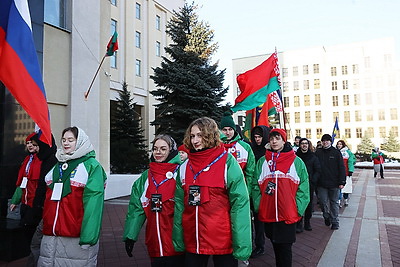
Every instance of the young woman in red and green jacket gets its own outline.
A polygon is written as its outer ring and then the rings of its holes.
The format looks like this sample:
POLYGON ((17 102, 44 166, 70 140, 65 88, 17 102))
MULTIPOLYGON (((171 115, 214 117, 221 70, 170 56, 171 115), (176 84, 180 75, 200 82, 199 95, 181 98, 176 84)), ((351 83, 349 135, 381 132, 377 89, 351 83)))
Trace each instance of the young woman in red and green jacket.
POLYGON ((237 266, 237 260, 247 260, 250 256, 252 247, 249 197, 244 177, 239 164, 233 156, 226 151, 220 139, 220 134, 216 122, 212 119, 204 117, 192 122, 186 131, 184 139, 185 146, 189 149, 188 158, 180 167, 175 196, 175 208, 173 238, 174 246, 177 251, 186 251, 185 266, 206 266, 209 255, 213 256, 214 266, 237 266))
POLYGON ((145 239, 152 266, 183 266, 184 262, 184 257, 183 252, 176 252, 172 243, 172 233, 174 209, 175 204, 174 197, 178 169, 181 162, 178 153, 176 144, 172 137, 168 135, 157 135, 153 141, 151 161, 149 165, 149 169, 143 172, 139 178, 133 184, 128 210, 126 217, 123 238, 128 256, 132 258, 132 252, 134 245, 137 240, 143 224, 147 220, 145 239))
POLYGON ((253 184, 253 191, 252 195, 255 209, 258 213, 258 219, 265 223, 265 231, 266 235, 271 241, 274 249, 276 261, 276 266, 291 266, 292 262, 292 245, 296 239, 296 223, 301 219, 310 200, 308 174, 305 164, 295 153, 286 138, 286 132, 282 129, 272 129, 269 135, 270 142, 265 155, 258 160, 255 171, 255 180, 257 183, 253 184))

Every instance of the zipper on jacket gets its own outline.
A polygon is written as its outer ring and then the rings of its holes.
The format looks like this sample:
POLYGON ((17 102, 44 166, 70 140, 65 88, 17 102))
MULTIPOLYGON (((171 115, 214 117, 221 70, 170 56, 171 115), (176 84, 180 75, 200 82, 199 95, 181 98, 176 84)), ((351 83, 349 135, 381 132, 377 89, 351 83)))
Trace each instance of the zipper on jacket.
POLYGON ((276 185, 275 192, 275 205, 276 221, 277 223, 279 219, 278 208, 278 181, 276 172, 274 173, 275 177, 275 187, 276 185))
POLYGON ((156 223, 157 233, 159 246, 160 252, 160 257, 161 257, 165 256, 163 255, 163 251, 161 237, 160 231, 159 218, 159 214, 160 213, 156 212, 156 223))
POLYGON ((56 236, 57 236, 55 232, 56 225, 59 213, 59 209, 60 201, 57 201, 56 213, 55 216, 53 224, 53 235, 56 236))
POLYGON ((198 219, 198 210, 199 206, 196 206, 196 253, 199 254, 199 235, 198 222, 199 224, 198 219))

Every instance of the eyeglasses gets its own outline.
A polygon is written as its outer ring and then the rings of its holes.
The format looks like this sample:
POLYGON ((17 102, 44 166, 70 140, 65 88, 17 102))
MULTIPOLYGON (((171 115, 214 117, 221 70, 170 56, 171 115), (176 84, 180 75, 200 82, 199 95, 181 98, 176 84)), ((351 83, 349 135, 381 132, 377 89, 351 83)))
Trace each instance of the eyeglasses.
POLYGON ((308 145, 308 142, 303 142, 301 143, 299 144, 301 145, 308 145))
POLYGON ((152 151, 155 152, 159 152, 163 154, 165 154, 168 150, 168 148, 162 147, 161 148, 153 147, 152 151))

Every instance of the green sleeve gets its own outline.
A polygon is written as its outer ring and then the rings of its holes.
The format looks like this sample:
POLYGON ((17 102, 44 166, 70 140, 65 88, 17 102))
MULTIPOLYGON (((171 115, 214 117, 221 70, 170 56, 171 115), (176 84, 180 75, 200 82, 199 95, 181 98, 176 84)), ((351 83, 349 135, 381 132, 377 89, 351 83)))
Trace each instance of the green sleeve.
POLYGON ((11 200, 11 204, 17 205, 21 203, 22 193, 22 189, 18 186, 15 191, 13 195, 11 200))
POLYGON ((296 156, 294 163, 295 165, 297 174, 300 179, 300 183, 297 190, 296 195, 296 202, 299 216, 303 216, 306 209, 310 201, 309 184, 308 172, 304 163, 301 159, 296 156))
POLYGON ((229 153, 227 163, 228 167, 227 188, 231 208, 230 212, 232 236, 233 256, 239 260, 247 260, 250 256, 252 249, 251 229, 250 208, 249 196, 242 172, 240 166, 234 157, 229 153))
POLYGON ((372 152, 371 157, 373 159, 379 157, 378 153, 374 152, 372 152))
POLYGON ((137 241, 139 234, 144 223, 146 219, 146 215, 144 210, 142 206, 141 199, 140 199, 144 191, 144 185, 147 179, 148 175, 148 170, 144 171, 140 177, 136 180, 132 186, 130 200, 126 217, 123 236, 123 240, 129 239, 137 241))
POLYGON ((82 224, 81 229, 80 240, 79 244, 81 245, 85 244, 94 245, 98 242, 102 220, 104 204, 104 186, 107 178, 106 174, 103 169, 99 162, 93 158, 92 158, 84 162, 84 164, 88 173, 88 179, 84 189, 83 196, 83 204, 84 212, 82 224))
POLYGON ((173 244, 176 251, 181 252, 185 251, 185 248, 183 235, 182 220, 182 216, 184 209, 184 191, 182 187, 179 172, 178 170, 178 174, 176 180, 175 201, 174 219, 173 228, 173 244))
POLYGON ((248 156, 246 166, 244 172, 245 179, 249 196, 251 197, 251 194, 252 190, 251 190, 253 182, 254 176, 255 161, 255 157, 250 145, 249 145, 243 141, 241 141, 243 146, 244 146, 248 153, 248 156))
POLYGON ((348 171, 350 172, 354 172, 354 166, 356 162, 356 159, 353 153, 349 150, 348 151, 349 156, 348 161, 348 171))
POLYGON ((254 175, 253 184, 251 189, 252 191, 251 195, 253 203, 254 210, 258 213, 260 201, 261 199, 261 193, 260 188, 258 184, 258 179, 261 173, 263 163, 265 162, 265 157, 263 157, 258 160, 254 171, 254 175))

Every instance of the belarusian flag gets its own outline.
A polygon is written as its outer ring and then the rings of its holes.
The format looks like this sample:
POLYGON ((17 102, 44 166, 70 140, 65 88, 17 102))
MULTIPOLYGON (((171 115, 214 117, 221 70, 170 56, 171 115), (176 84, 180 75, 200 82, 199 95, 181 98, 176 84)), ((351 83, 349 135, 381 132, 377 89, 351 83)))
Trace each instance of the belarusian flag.
POLYGON ((257 67, 242 74, 238 75, 237 80, 241 93, 235 100, 235 106, 231 108, 235 112, 239 110, 249 110, 263 104, 267 101, 267 96, 274 91, 280 89, 279 80, 279 70, 277 62, 278 59, 275 51, 269 58, 257 67))
POLYGON ((107 49, 106 56, 113 56, 115 51, 118 50, 118 42, 117 37, 118 35, 116 31, 115 31, 109 42, 107 46, 107 49))

